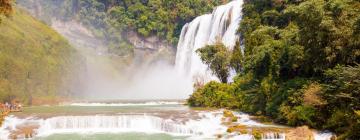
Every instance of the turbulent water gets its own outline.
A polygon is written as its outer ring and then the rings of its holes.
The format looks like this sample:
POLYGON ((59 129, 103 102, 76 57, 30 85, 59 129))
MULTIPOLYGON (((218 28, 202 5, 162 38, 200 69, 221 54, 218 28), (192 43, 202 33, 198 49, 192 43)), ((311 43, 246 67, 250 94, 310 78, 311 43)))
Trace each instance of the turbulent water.
POLYGON ((107 133, 111 134, 134 133, 157 134, 170 135, 174 137, 182 136, 187 138, 191 136, 196 137, 213 138, 214 134, 226 132, 226 127, 221 124, 222 111, 202 111, 192 110, 178 102, 174 102, 152 101, 154 102, 136 103, 73 103, 68 105, 36 107, 26 108, 23 113, 13 115, 6 118, 4 124, 0 129, 0 139, 7 139, 13 132, 20 131, 18 128, 35 126, 36 139, 46 139, 58 135, 81 134, 96 138, 98 134, 102 134, 107 133), (60 110, 68 110, 63 114, 60 110), (24 118, 21 116, 29 116, 24 118))
POLYGON ((191 22, 186 24, 182 29, 179 42, 177 47, 176 62, 176 69, 181 73, 192 78, 197 78, 201 77, 206 81, 212 79, 216 79, 207 68, 207 66, 201 62, 200 58, 196 52, 196 50, 205 46, 206 45, 221 42, 230 49, 232 49, 239 37, 236 33, 237 29, 238 29, 242 14, 241 10, 242 8, 243 0, 235 0, 227 4, 220 6, 215 9, 212 14, 208 14, 200 16, 196 18, 191 22))
MULTIPOLYGON (((56 139, 60 140, 75 139, 155 139, 159 140, 176 139, 216 139, 218 135, 222 135, 224 139, 233 139, 250 140, 254 137, 249 134, 230 134, 226 132, 227 127, 224 123, 222 110, 198 110, 189 108, 180 102, 150 101, 152 102, 100 103, 77 103, 55 106, 41 106, 25 108, 23 112, 6 117, 3 125, 0 129, 0 139, 5 140, 11 138, 15 135, 21 139, 25 137, 24 133, 29 130, 33 130, 33 139, 38 140, 47 140, 56 139)), ((239 119, 234 123, 249 127, 264 128, 287 128, 283 126, 261 124, 253 120, 246 114, 233 112, 239 119)), ((285 134, 281 133, 266 133, 262 135, 263 139, 272 139, 281 140, 285 139, 285 134)), ((328 133, 322 134, 315 133, 316 140, 328 140, 330 136, 328 133)))

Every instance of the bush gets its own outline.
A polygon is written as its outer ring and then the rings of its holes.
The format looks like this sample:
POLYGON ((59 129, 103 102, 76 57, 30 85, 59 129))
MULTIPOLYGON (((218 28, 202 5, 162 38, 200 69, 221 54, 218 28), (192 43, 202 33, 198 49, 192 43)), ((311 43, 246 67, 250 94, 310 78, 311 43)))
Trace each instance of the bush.
POLYGON ((212 81, 208 83, 203 87, 198 88, 190 97, 188 100, 188 104, 191 106, 198 107, 210 107, 229 108, 234 108, 238 107, 238 104, 231 88, 229 85, 223 83, 219 83, 214 81, 212 81))

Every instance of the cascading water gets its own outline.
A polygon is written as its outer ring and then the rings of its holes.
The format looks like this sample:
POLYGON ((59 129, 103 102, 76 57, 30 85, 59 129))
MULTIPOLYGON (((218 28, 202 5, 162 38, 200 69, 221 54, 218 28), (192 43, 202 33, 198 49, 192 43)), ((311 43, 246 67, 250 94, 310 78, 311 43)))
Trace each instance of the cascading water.
MULTIPOLYGON (((224 123, 222 110, 218 110, 216 111, 204 111, 194 112, 196 117, 176 118, 160 116, 145 113, 141 114, 131 113, 133 114, 115 114, 68 116, 55 116, 47 118, 30 117, 26 118, 19 118, 15 116, 9 116, 5 118, 5 122, 0 128, 0 139, 11 139, 8 137, 22 131, 23 126, 27 126, 30 128, 34 128, 34 134, 35 138, 45 138, 52 135, 71 134, 82 134, 86 135, 106 133, 111 134, 131 132, 147 133, 164 133, 176 136, 185 136, 191 139, 215 139, 217 135, 222 135, 224 139, 230 139, 253 140, 254 136, 249 133, 239 134, 241 133, 226 133, 228 127, 224 123)), ((250 117, 246 114, 234 112, 232 113, 240 119, 233 123, 248 127, 250 132, 252 128, 262 129, 272 128, 287 128, 283 126, 262 124, 250 119, 250 117)), ((261 135, 263 140, 285 140, 286 136, 285 133, 277 132, 268 132, 261 135)), ((313 131, 315 140, 330 140, 332 133, 321 133, 313 131)))
POLYGON ((222 113, 221 111, 217 111, 213 112, 200 112, 198 118, 199 119, 186 119, 180 122, 172 119, 160 117, 149 114, 131 114, 105 115, 83 116, 57 116, 43 119, 31 117, 23 119, 13 116, 6 117, 4 125, 0 129, 0 139, 8 139, 8 138, 12 132, 19 131, 18 128, 22 126, 31 124, 36 127, 35 129, 36 137, 44 137, 55 134, 61 134, 72 133, 85 134, 108 133, 134 132, 149 133, 164 133, 182 136, 193 136, 212 137, 216 134, 222 133, 226 131, 226 127, 220 124, 223 122, 221 121, 222 113))
POLYGON ((159 133, 171 133, 176 134, 191 135, 200 133, 190 128, 185 125, 176 124, 172 121, 163 119, 158 117, 145 115, 131 115, 109 116, 104 116, 99 115, 95 116, 63 116, 50 118, 45 120, 41 122, 41 126, 39 129, 40 135, 46 135, 56 133, 71 133, 75 132, 79 133, 98 132, 136 132, 159 133))
POLYGON ((196 18, 191 22, 186 24, 183 28, 181 32, 180 39, 177 47, 176 62, 175 66, 178 71, 184 75, 188 76, 193 79, 200 77, 206 81, 216 79, 207 68, 207 66, 201 62, 200 58, 196 52, 196 50, 205 46, 217 43, 217 42, 221 42, 230 49, 234 47, 239 37, 236 33, 242 16, 241 8, 242 9, 243 0, 235 0, 225 5, 219 6, 214 10, 212 14, 208 14, 200 16, 196 18))

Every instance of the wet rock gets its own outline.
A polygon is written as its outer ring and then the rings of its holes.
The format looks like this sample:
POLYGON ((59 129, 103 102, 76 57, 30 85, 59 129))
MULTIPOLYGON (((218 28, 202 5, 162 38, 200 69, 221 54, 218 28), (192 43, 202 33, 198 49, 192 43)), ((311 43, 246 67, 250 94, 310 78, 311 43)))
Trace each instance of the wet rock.
POLYGON ((309 126, 301 126, 303 127, 298 127, 289 131, 290 132, 286 133, 286 140, 314 140, 313 132, 307 127, 309 126))
POLYGON ((247 127, 243 125, 239 125, 241 124, 237 125, 229 126, 227 130, 228 133, 239 132, 242 134, 246 134, 247 132, 247 127))
POLYGON ((262 139, 262 132, 255 129, 254 129, 251 134, 254 136, 254 139, 258 140, 262 139))
POLYGON ((224 110, 223 113, 224 117, 234 117, 234 114, 229 110, 224 110))
POLYGON ((238 121, 238 117, 233 114, 232 111, 228 110, 224 110, 223 112, 223 116, 222 121, 224 125, 230 125, 233 123, 231 122, 236 122, 238 121))
POLYGON ((0 109, 0 127, 2 125, 3 121, 4 121, 6 116, 7 116, 9 112, 7 111, 1 111, 0 109))

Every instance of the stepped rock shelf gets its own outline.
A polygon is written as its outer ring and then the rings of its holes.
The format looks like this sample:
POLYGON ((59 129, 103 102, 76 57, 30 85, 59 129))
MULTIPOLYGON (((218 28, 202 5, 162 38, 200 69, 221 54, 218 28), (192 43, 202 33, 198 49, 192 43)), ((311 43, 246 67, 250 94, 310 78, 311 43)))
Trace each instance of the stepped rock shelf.
POLYGON ((288 134, 296 136, 296 132, 310 132, 309 136, 317 140, 330 139, 331 134, 327 133, 318 133, 307 128, 299 130, 292 128, 271 124, 263 124, 253 120, 249 115, 241 113, 226 110, 199 108, 190 108, 186 106, 181 102, 160 102, 155 101, 147 103, 77 103, 55 106, 40 106, 26 107, 23 112, 14 113, 6 118, 0 130, 0 139, 28 138, 31 137, 35 139, 50 139, 54 136, 63 136, 67 138, 75 138, 78 133, 93 138, 98 138, 103 134, 115 135, 112 138, 117 138, 117 134, 137 133, 136 135, 144 134, 161 135, 161 139, 168 139, 165 137, 171 137, 171 139, 185 139, 189 138, 208 139, 215 139, 219 138, 226 139, 235 139, 241 137, 248 137, 244 140, 255 138, 266 139, 285 139, 288 134))

